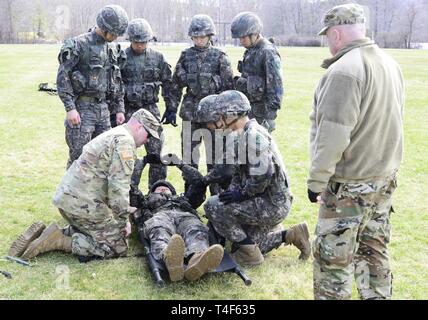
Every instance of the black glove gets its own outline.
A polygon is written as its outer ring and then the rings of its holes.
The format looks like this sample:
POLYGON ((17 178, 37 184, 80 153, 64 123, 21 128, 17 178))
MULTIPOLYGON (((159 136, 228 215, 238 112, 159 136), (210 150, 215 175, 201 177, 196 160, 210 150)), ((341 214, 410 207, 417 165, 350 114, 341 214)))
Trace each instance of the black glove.
POLYGON ((142 192, 137 188, 131 185, 130 191, 129 192, 130 202, 130 206, 133 207, 137 208, 141 208, 144 201, 144 197, 142 192))
POLYGON ((220 201, 224 203, 225 204, 229 204, 235 202, 241 202, 248 199, 248 196, 244 195, 241 190, 235 190, 231 191, 227 191, 220 194, 219 197, 220 201))
POLYGON ((166 110, 162 117, 161 122, 163 124, 170 124, 175 127, 177 126, 176 121, 176 112, 166 110))
POLYGON ((193 209, 196 209, 202 205, 206 198, 206 190, 207 186, 202 180, 192 184, 191 184, 187 190, 184 195, 189 201, 193 209))
POLYGON ((317 198, 320 194, 321 193, 316 193, 312 191, 309 188, 308 190, 308 199, 309 199, 311 203, 316 203, 318 201, 317 198))
POLYGON ((159 154, 148 154, 142 158, 145 164, 162 164, 161 158, 159 154))

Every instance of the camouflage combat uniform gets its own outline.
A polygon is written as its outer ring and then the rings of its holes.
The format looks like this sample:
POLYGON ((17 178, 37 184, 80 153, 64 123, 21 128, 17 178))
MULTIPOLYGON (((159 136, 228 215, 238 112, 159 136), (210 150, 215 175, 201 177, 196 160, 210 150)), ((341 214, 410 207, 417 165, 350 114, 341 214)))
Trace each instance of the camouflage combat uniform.
MULTIPOLYGON (((390 240, 390 214, 392 210, 391 196, 396 188, 396 173, 402 160, 403 144, 402 120, 404 103, 404 84, 400 68, 396 62, 369 39, 361 38, 348 43, 322 65, 327 71, 319 83, 314 96, 313 110, 310 117, 312 124, 310 137, 311 161, 308 183, 308 193, 321 195, 321 202, 314 246, 314 294, 316 299, 351 299, 352 279, 354 275, 361 299, 390 299, 392 292, 392 278, 387 247, 390 240)), ((319 34, 324 35, 329 27, 345 24, 363 24, 365 20, 363 8, 355 3, 333 7, 324 17, 324 26, 319 34)))
MULTIPOLYGON (((192 137, 194 132, 203 127, 193 121, 193 114, 197 107, 201 99, 209 95, 219 93, 233 88, 233 74, 229 60, 226 54, 217 48, 210 46, 203 48, 198 48, 194 46, 183 51, 176 65, 173 76, 175 100, 179 103, 181 100, 182 90, 185 86, 187 89, 183 99, 179 114, 183 121, 190 122, 190 136, 184 136, 184 130, 182 130, 182 144, 183 158, 185 159, 193 154, 192 165, 198 168, 199 160, 199 148, 202 138, 197 141, 193 141, 192 137), (190 149, 184 146, 190 142, 190 149)), ((214 159, 208 153, 207 162, 213 164, 214 159)), ((214 134, 212 134, 213 139, 210 145, 215 146, 214 134)), ((208 171, 211 170, 212 165, 208 165, 208 171)))
MULTIPOLYGON (((123 80, 125 87, 125 100, 126 120, 128 120, 134 112, 141 108, 148 110, 160 120, 160 112, 157 105, 160 86, 162 86, 162 95, 165 101, 166 109, 175 112, 177 108, 173 103, 171 96, 172 73, 171 67, 166 61, 163 54, 148 47, 143 54, 136 54, 130 46, 125 51, 127 58, 127 62, 125 66, 121 71, 123 80)), ((167 172, 166 166, 151 164, 149 172, 149 186, 159 180, 165 179, 167 172)), ((149 140, 145 147, 148 154, 160 154, 162 149, 164 139, 163 134, 160 140, 154 139, 149 140)))
POLYGON ((235 85, 236 90, 240 91, 247 96, 251 104, 250 118, 254 118, 271 133, 275 128, 275 121, 279 108, 280 110, 283 94, 283 88, 281 62, 281 58, 279 53, 275 46, 267 40, 263 38, 254 46, 245 51, 243 60, 238 62, 238 70, 242 75, 236 80, 235 85))
POLYGON ((209 241, 208 228, 203 224, 195 211, 188 202, 187 198, 180 196, 156 193, 150 193, 146 198, 142 208, 142 212, 144 223, 144 234, 150 240, 151 246, 151 251, 154 257, 159 260, 163 259, 163 252, 167 246, 172 235, 178 234, 183 238, 186 247, 185 258, 197 252, 202 252, 209 248, 209 241))
POLYGON ((277 146, 266 129, 258 124, 256 120, 252 119, 246 125, 237 142, 236 156, 239 164, 235 169, 235 173, 229 190, 239 189, 249 198, 241 202, 233 202, 229 204, 223 204, 217 196, 209 197, 204 207, 207 217, 220 235, 233 242, 237 243, 242 241, 248 237, 258 244, 262 253, 266 253, 280 246, 283 242, 282 233, 274 231, 275 226, 282 222, 288 215, 291 207, 292 199, 285 167, 277 146))
POLYGON ((81 256, 94 256, 109 258, 127 255, 128 246, 127 241, 121 233, 128 221, 129 195, 129 187, 136 157, 136 146, 133 138, 125 124, 112 129, 100 135, 84 146, 82 154, 71 166, 64 176, 53 198, 53 204, 58 207, 62 215, 77 232, 72 235, 72 253, 81 256))
POLYGON ((57 76, 57 84, 58 94, 62 101, 67 112, 74 109, 80 114, 81 123, 77 125, 72 125, 65 121, 65 133, 67 145, 69 146, 69 154, 68 167, 79 157, 85 144, 101 133, 111 128, 109 106, 106 101, 110 102, 114 113, 125 112, 123 98, 124 92, 121 78, 120 67, 125 63, 126 57, 119 44, 108 43, 93 31, 74 38, 67 39, 64 43, 59 54, 58 59, 60 64, 57 76))

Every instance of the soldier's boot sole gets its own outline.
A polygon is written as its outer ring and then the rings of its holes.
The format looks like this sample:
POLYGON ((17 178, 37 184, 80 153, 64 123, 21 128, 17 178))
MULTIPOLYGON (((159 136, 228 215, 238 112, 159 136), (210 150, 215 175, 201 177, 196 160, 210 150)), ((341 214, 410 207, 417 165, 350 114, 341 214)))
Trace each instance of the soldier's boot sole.
POLYGON ((71 238, 64 236, 61 230, 56 223, 51 223, 43 232, 37 239, 32 242, 22 256, 22 258, 27 259, 27 260, 33 258, 39 254, 56 250, 60 250, 68 252, 71 252, 71 238), (70 238, 66 242, 65 238, 70 238), (67 245, 64 244, 67 243, 67 245))
POLYGON ((189 262, 189 264, 184 274, 185 278, 189 281, 193 281, 197 280, 205 274, 210 271, 216 268, 221 262, 223 257, 224 251, 223 247, 218 244, 212 246, 205 251, 194 259, 193 258, 189 262))
POLYGON ((35 222, 13 242, 8 252, 8 256, 19 257, 23 254, 30 244, 33 241, 38 238, 46 227, 42 222, 35 222))
POLYGON ((180 235, 174 234, 170 239, 167 247, 164 252, 164 261, 168 271, 170 278, 173 282, 182 280, 184 276, 184 259, 185 245, 184 241, 180 235))

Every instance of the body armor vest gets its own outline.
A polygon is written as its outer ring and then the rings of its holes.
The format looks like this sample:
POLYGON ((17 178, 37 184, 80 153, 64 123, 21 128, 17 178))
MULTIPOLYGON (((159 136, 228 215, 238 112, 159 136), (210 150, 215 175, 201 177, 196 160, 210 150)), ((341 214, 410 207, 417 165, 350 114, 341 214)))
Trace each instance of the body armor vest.
POLYGON ((157 54, 151 49, 147 48, 145 53, 138 55, 134 53, 131 47, 130 47, 125 50, 127 57, 127 63, 122 72, 123 81, 125 85, 126 99, 129 102, 140 106, 144 105, 157 103, 159 101, 158 97, 161 84, 161 70, 159 67, 159 59, 157 54))
POLYGON ((192 47, 192 48, 186 50, 185 61, 185 68, 187 73, 181 76, 183 77, 182 81, 187 84, 187 94, 201 99, 209 95, 220 93, 222 89, 222 81, 220 77, 220 60, 222 53, 219 49, 212 47, 202 50, 197 49, 192 47))
POLYGON ((265 48, 269 48, 269 50, 274 50, 277 55, 279 54, 276 48, 270 42, 263 38, 263 42, 257 45, 257 47, 248 49, 245 51, 243 60, 238 62, 238 70, 241 74, 241 77, 238 81, 236 86, 238 90, 246 94, 251 104, 257 102, 263 102, 266 98, 266 79, 265 60, 262 50, 265 48))
POLYGON ((103 99, 110 93, 116 93, 120 90, 121 76, 119 65, 120 46, 112 43, 104 42, 98 43, 94 37, 98 37, 90 32, 82 36, 83 39, 77 39, 81 44, 83 48, 83 53, 76 68, 72 73, 72 83, 74 92, 80 96, 88 96, 103 99))

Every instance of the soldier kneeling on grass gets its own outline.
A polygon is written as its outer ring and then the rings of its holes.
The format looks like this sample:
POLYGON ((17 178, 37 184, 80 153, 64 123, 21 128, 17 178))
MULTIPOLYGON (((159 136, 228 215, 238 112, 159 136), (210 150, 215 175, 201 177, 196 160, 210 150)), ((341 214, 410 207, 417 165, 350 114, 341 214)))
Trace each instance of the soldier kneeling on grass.
POLYGON ((46 227, 43 223, 35 223, 20 236, 11 246, 9 254, 13 256, 20 256, 24 259, 30 259, 42 253, 58 250, 78 255, 81 261, 126 256, 128 249, 127 238, 132 230, 128 218, 132 209, 129 202, 129 188, 136 158, 136 150, 150 139, 159 139, 160 123, 148 110, 140 109, 132 115, 131 119, 125 124, 110 130, 100 135, 84 146, 82 155, 72 164, 63 177, 53 198, 53 203, 71 227, 61 230, 55 222, 46 227))
POLYGON ((210 96, 202 99, 195 114, 195 121, 203 123, 210 129, 225 130, 225 133, 237 135, 234 148, 236 162, 233 179, 228 190, 208 199, 204 206, 206 215, 218 234, 232 242, 232 256, 239 264, 250 265, 258 265, 264 261, 263 255, 283 244, 289 245, 293 244, 301 251, 300 258, 306 260, 310 254, 309 232, 306 223, 299 224, 287 230, 277 231, 277 226, 288 216, 292 202, 292 197, 289 187, 289 181, 283 161, 275 142, 267 130, 254 119, 250 120, 248 116, 251 108, 248 98, 239 91, 229 90, 218 95, 214 98, 210 96))
POLYGON ((221 263, 223 256, 223 247, 218 244, 210 246, 209 241, 208 227, 203 224, 195 210, 184 195, 177 195, 174 186, 165 180, 160 180, 152 185, 150 192, 147 196, 134 200, 131 196, 131 204, 142 209, 135 214, 135 221, 144 225, 144 235, 150 241, 151 251, 155 259, 162 261, 163 260, 168 270, 171 281, 180 281, 184 277, 190 281, 195 281, 208 272, 214 269, 221 263), (184 262, 187 262, 187 268, 184 267, 184 262))

